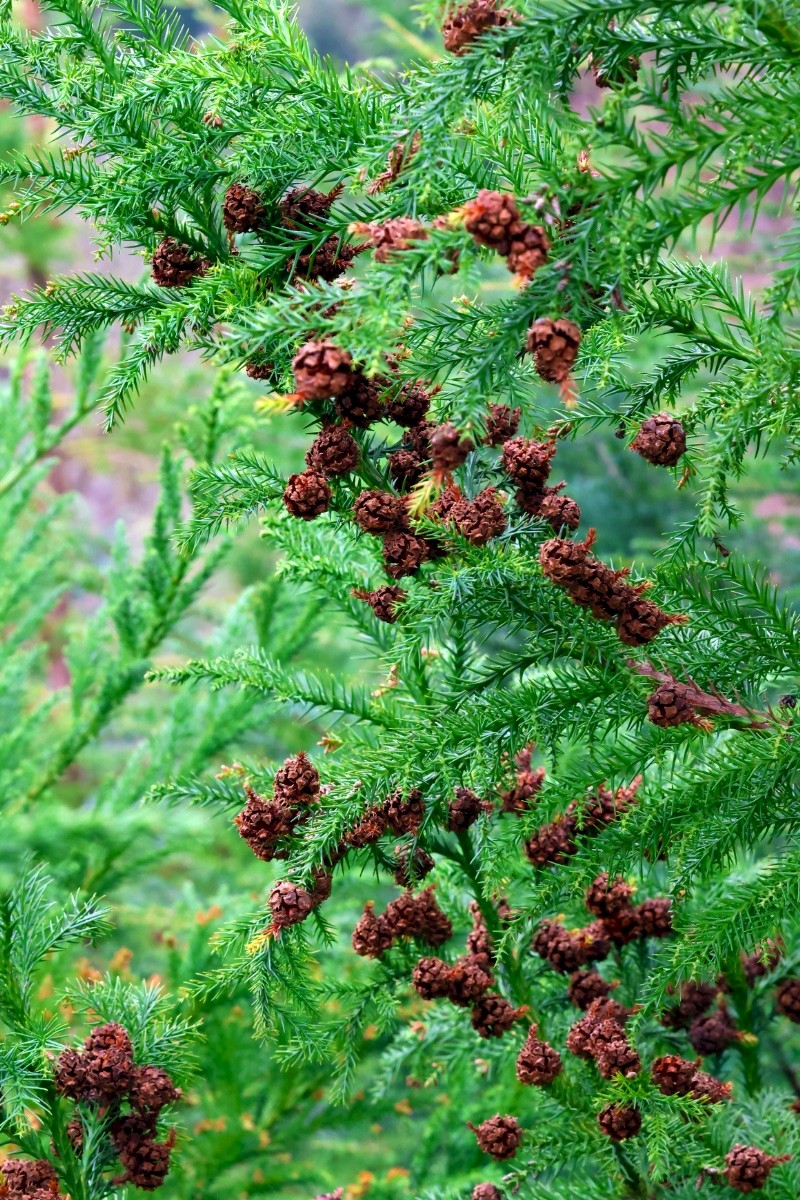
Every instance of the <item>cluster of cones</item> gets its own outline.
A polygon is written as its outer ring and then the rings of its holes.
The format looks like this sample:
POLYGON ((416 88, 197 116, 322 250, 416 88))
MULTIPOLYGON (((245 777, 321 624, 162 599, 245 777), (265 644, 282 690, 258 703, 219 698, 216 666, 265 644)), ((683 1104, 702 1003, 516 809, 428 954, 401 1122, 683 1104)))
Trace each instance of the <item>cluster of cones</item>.
POLYGON ((400 939, 417 939, 432 947, 443 945, 453 935, 452 923, 440 908, 436 900, 433 887, 427 887, 417 894, 409 890, 390 902, 382 914, 375 914, 373 902, 369 901, 352 934, 352 945, 356 953, 364 957, 378 958, 400 939))
MULTIPOLYGON (((151 1191, 161 1187, 168 1173, 176 1133, 173 1128, 164 1142, 156 1139, 158 1118, 162 1110, 179 1099, 181 1094, 166 1070, 152 1065, 135 1065, 130 1035, 122 1026, 113 1022, 96 1027, 86 1039, 81 1050, 66 1048, 58 1057, 54 1082, 58 1093, 80 1104, 93 1106, 109 1113, 109 1136, 114 1152, 125 1172, 113 1181, 115 1187, 130 1183, 141 1189, 151 1191)), ((67 1131, 76 1153, 80 1153, 83 1142, 83 1126, 79 1116, 69 1122, 67 1131)))
POLYGON ((564 863, 578 851, 578 834, 588 837, 596 836, 608 825, 620 818, 636 801, 637 793, 641 783, 641 777, 637 776, 630 785, 611 790, 603 784, 582 801, 574 801, 569 804, 565 812, 553 821, 541 826, 524 844, 524 851, 530 863, 538 868, 564 863))
POLYGON ((467 52, 476 39, 494 28, 502 27, 512 23, 517 19, 516 14, 511 10, 500 6, 498 0, 467 0, 447 16, 442 27, 442 31, 445 50, 459 57, 467 52))
POLYGON ((31 1160, 7 1159, 0 1167, 0 1198, 6 1200, 62 1200, 57 1173, 50 1162, 44 1159, 31 1160))

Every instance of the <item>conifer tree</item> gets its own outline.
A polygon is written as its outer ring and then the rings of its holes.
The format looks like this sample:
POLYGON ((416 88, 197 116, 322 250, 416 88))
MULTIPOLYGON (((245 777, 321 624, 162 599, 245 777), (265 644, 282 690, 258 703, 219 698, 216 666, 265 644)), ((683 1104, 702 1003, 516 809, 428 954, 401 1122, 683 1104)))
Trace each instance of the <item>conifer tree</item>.
MULTIPOLYGON (((796 828, 798 621, 788 602, 721 540, 740 519, 732 489, 755 453, 772 453, 796 471, 800 419, 795 323, 800 248, 793 228, 767 260, 769 284, 757 299, 698 252, 740 208, 753 223, 793 185, 798 140, 787 118, 800 76, 797 4, 557 1, 423 6, 441 23, 442 55, 389 77, 320 61, 283 5, 264 0, 218 4, 232 19, 227 42, 193 45, 155 3, 60 1, 63 22, 34 37, 3 25, 1 90, 22 111, 46 114, 73 143, 60 153, 15 158, 2 176, 22 183, 14 213, 75 208, 94 224, 101 253, 125 242, 142 249, 151 277, 137 284, 95 273, 62 278, 9 306, 5 336, 53 331, 65 356, 115 322, 132 329, 130 348, 103 388, 108 427, 115 425, 158 360, 187 346, 263 380, 275 422, 308 421, 307 468, 285 480, 250 445, 193 472, 193 514, 180 533, 186 553, 257 512, 292 584, 315 589, 348 617, 385 672, 380 687, 290 670, 259 649, 195 660, 159 677, 231 687, 331 717, 325 757, 243 769, 231 827, 266 865, 263 904, 219 941, 224 964, 195 990, 198 996, 250 981, 261 1036, 291 1035, 286 1060, 330 1059, 346 1096, 367 1026, 388 1038, 387 1069, 436 1085, 443 1071, 458 1114, 445 1135, 506 1166, 475 1171, 476 1200, 495 1200, 501 1179, 538 1197, 690 1197, 699 1188, 791 1197, 799 1188, 798 1130, 782 1078, 797 1080, 780 1032, 799 1021, 796 828), (608 428, 693 497, 693 518, 666 538, 654 571, 608 562, 603 535, 558 482, 559 446, 608 428), (368 904, 351 935, 366 968, 356 984, 318 977, 313 958, 335 934, 324 918, 329 897, 349 871, 370 867, 401 890, 368 904), (656 343, 655 365, 642 372, 633 358, 646 339, 656 343), (579 106, 575 82, 592 77, 600 91, 579 106), (403 1021, 410 995, 420 1005, 422 1029, 403 1021), (487 272, 501 294, 477 291, 487 272)), ((156 797, 231 803, 231 785, 192 774, 157 786, 156 797)))

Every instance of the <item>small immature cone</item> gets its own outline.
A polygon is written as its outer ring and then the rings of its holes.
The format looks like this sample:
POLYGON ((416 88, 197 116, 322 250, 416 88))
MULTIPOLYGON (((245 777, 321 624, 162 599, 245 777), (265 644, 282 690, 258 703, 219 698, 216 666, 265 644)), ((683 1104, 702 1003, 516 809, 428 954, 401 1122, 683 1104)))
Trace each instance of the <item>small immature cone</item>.
POLYGON ((310 341, 301 346, 294 358, 293 365, 296 392, 304 399, 324 399, 338 396, 352 385, 354 376, 352 359, 349 353, 329 341, 310 341))
POLYGON ((661 412, 644 421, 629 448, 654 465, 675 466, 686 450, 686 436, 682 424, 666 412, 661 412))
POLYGON ((172 237, 164 238, 154 252, 151 263, 153 281, 159 286, 165 288, 179 288, 187 286, 194 278, 205 273, 208 268, 208 263, 196 255, 187 244, 180 243, 172 237))
POLYGON ((525 224, 513 238, 507 257, 508 269, 521 280, 528 282, 547 260, 551 244, 544 227, 539 225, 531 225, 525 224))
POLYGON ((510 251, 515 233, 521 226, 521 219, 514 195, 484 189, 479 192, 475 199, 466 203, 463 209, 465 227, 477 242, 488 247, 505 256, 510 251))
POLYGON ((517 1119, 512 1116, 498 1114, 483 1122, 477 1127, 468 1122, 468 1127, 474 1132, 480 1149, 497 1160, 502 1161, 514 1157, 522 1140, 522 1130, 517 1119))
POLYGON ((386 623, 395 623, 398 615, 397 608, 406 598, 408 593, 400 587, 395 585, 387 585, 373 591, 354 589, 352 595, 368 604, 372 609, 376 618, 386 623))
POLYGON ((524 1008, 514 1008, 510 1001, 500 995, 487 992, 473 1006, 471 1022, 474 1029, 484 1038, 500 1037, 528 1010, 524 1008))
POLYGON ((534 355, 535 366, 539 375, 548 382, 563 383, 570 374, 577 358, 581 340, 581 331, 579 326, 566 318, 553 319, 544 317, 536 320, 529 330, 526 343, 528 351, 534 355))
POLYGON ((280 930, 302 922, 306 919, 314 907, 314 899, 308 891, 288 880, 277 882, 269 894, 269 904, 272 915, 272 927, 276 930, 280 930))
POLYGON ((464 462, 470 452, 473 448, 473 444, 469 438, 463 437, 459 430, 451 423, 447 422, 435 428, 431 434, 430 442, 434 471, 440 474, 449 474, 464 462))
POLYGON ((559 1053, 548 1043, 537 1038, 536 1033, 536 1025, 532 1025, 525 1043, 519 1053, 516 1063, 516 1074, 519 1082, 525 1085, 547 1086, 561 1073, 563 1064, 559 1053))
POLYGON ((326 477, 348 474, 358 467, 360 460, 360 449, 358 444, 349 432, 341 426, 331 425, 321 430, 306 455, 305 460, 309 469, 326 477))
POLYGON ((754 1146, 749 1146, 737 1143, 726 1156, 724 1174, 730 1186, 743 1193, 748 1193, 764 1187, 773 1169, 778 1165, 791 1160, 791 1155, 774 1156, 754 1146))
POLYGON ((303 751, 297 755, 286 759, 275 775, 273 789, 275 799, 291 808, 314 803, 318 800, 320 792, 320 778, 316 769, 303 751))
POLYGON ((232 233, 253 231, 258 229, 265 220, 265 208, 258 194, 246 185, 234 183, 226 191, 223 206, 223 222, 227 230, 232 233))
POLYGON ((283 497, 286 508, 293 517, 310 521, 328 510, 332 496, 331 490, 323 475, 310 470, 290 476, 283 497))
POLYGON ((615 1104, 606 1107, 598 1114, 597 1121, 602 1132, 614 1142, 620 1142, 636 1136, 641 1130, 642 1119, 640 1111, 634 1107, 615 1104))

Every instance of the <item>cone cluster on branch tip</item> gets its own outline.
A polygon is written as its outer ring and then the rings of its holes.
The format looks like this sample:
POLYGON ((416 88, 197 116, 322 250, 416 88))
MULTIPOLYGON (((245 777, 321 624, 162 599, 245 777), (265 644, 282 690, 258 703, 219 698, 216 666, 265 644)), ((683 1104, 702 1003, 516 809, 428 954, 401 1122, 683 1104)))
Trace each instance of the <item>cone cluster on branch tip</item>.
POLYGON ((581 544, 557 537, 547 541, 540 550, 539 560, 544 574, 552 583, 566 591, 576 605, 588 609, 596 619, 615 623, 618 637, 625 645, 638 646, 649 644, 666 626, 685 623, 686 616, 668 614, 642 595, 650 585, 646 583, 632 585, 627 581, 628 569, 615 571, 596 558, 590 551, 595 539, 593 530, 581 544))
MULTIPOLYGON (((157 1065, 135 1065, 129 1033, 118 1023, 109 1023, 96 1027, 87 1037, 81 1050, 66 1048, 58 1057, 55 1074, 55 1087, 59 1094, 80 1104, 96 1107, 113 1117, 109 1125, 109 1134, 114 1151, 125 1172, 114 1181, 114 1186, 129 1183, 144 1190, 154 1190, 162 1184, 168 1172, 175 1135, 173 1130, 165 1141, 157 1141, 157 1122, 162 1109, 180 1099, 181 1093, 168 1073, 157 1065)), ((68 1133, 77 1149, 82 1144, 83 1134, 80 1118, 73 1118, 68 1124, 68 1133)))
POLYGON ((538 869, 564 863, 578 851, 578 836, 591 837, 601 832, 604 827, 618 819, 635 803, 642 777, 636 777, 628 787, 623 786, 612 791, 603 785, 582 801, 572 801, 564 813, 552 822, 542 826, 524 844, 524 851, 529 862, 538 869))
POLYGON ((464 226, 478 244, 488 247, 506 259, 509 270, 521 280, 527 282, 531 280, 539 268, 547 261, 550 248, 550 241, 544 226, 528 223, 522 218, 514 195, 483 189, 463 207, 464 226))
POLYGON ((516 773, 513 787, 501 793, 501 812, 520 815, 529 810, 541 790, 545 777, 545 770, 541 767, 535 769, 530 766, 534 746, 527 746, 515 758, 516 773))
POLYGON ((660 412, 644 421, 629 448, 654 465, 667 466, 675 466, 686 451, 686 435, 683 427, 679 421, 666 412, 660 412))
POLYGON ((375 915, 373 902, 367 902, 364 913, 353 931, 352 944, 356 953, 364 957, 378 958, 400 939, 415 938, 433 947, 443 945, 453 934, 452 924, 437 903, 432 886, 415 895, 410 890, 388 903, 384 914, 375 915))
POLYGON ((308 820, 311 814, 310 807, 318 800, 320 793, 320 781, 318 772, 305 753, 301 753, 287 760, 275 775, 272 798, 265 799, 248 786, 244 788, 248 803, 234 820, 241 836, 262 861, 288 857, 287 842, 297 828, 308 820))
POLYGON ((560 494, 564 482, 549 488, 547 482, 557 445, 552 440, 545 443, 519 437, 514 437, 505 442, 501 458, 502 469, 517 489, 515 499, 519 508, 527 514, 538 516, 549 523, 556 532, 564 528, 574 530, 580 522, 581 512, 576 502, 569 497, 560 494))

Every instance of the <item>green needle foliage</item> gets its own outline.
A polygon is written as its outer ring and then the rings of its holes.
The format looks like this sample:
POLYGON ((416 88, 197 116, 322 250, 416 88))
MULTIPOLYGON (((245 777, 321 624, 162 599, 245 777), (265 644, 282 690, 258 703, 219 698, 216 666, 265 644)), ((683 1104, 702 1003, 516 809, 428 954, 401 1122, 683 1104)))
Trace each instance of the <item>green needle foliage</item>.
MULTIPOLYGON (((140 672, 193 585, 187 566, 220 531, 260 514, 286 583, 350 624, 361 663, 341 675, 296 668, 270 644, 216 649, 149 677, 210 687, 326 724, 325 760, 239 766, 208 780, 198 764, 152 788, 152 798, 243 811, 239 830, 264 860, 285 860, 253 908, 214 939, 221 959, 188 989, 198 1007, 249 987, 256 1028, 290 1070, 309 1062, 333 1069, 337 1099, 351 1094, 365 1040, 386 1044, 384 1087, 400 1075, 447 1092, 456 1113, 431 1115, 424 1139, 461 1164, 451 1194, 480 1179, 468 1121, 518 1117, 525 1134, 478 1129, 478 1146, 511 1165, 509 1184, 536 1199, 689 1200, 698 1187, 794 1197, 800 1185, 799 1131, 789 1104, 800 1015, 797 707, 800 621, 785 596, 720 540, 741 520, 730 491, 759 455, 771 454, 796 478, 800 430, 798 333, 800 244, 791 220, 800 144, 789 115, 800 84, 799 10, 794 2, 736 4, 580 0, 422 7, 443 26, 449 50, 394 73, 338 68, 314 55, 285 5, 262 0, 216 5, 231 18, 227 40, 193 44, 157 4, 60 2, 50 27, 30 36, 3 22, 0 89, 23 112, 49 116, 70 146, 35 157, 14 155, 0 176, 20 189, 7 218, 75 209, 95 226, 100 255, 131 244, 151 262, 151 278, 136 283, 97 273, 63 277, 9 305, 1 329, 7 340, 44 328, 65 358, 117 323, 130 339, 99 393, 109 428, 121 418, 157 361, 187 347, 265 380, 274 395, 261 409, 347 436, 348 464, 306 472, 285 482, 269 455, 242 438, 227 461, 196 455, 190 516, 178 523, 177 486, 166 458, 163 505, 144 567, 141 603, 112 608, 121 646, 140 672), (650 577, 608 564, 607 535, 568 538, 579 518, 543 486, 556 446, 573 437, 597 446, 610 429, 661 470, 672 468, 692 514, 665 542, 650 577), (337 973, 327 894, 350 872, 397 873, 396 850, 435 873, 437 909, 411 869, 386 914, 367 908, 353 945, 373 966, 337 973), (563 977, 597 958, 625 1013, 593 1022, 581 1053, 563 977), (764 246, 759 294, 704 257, 737 220, 764 246), (432 966, 444 909, 460 938, 470 924, 480 916, 467 957, 474 988, 479 933, 495 983, 458 992, 452 942, 432 966), (562 1071, 516 1081, 513 1064, 531 1019, 539 1032, 519 1061, 560 1051, 562 1071), (522 443, 493 436, 493 404, 520 408, 522 443), (661 1059, 706 1056, 700 1075, 671 1089, 661 1059), (362 595, 386 585, 385 566, 403 589, 378 620, 362 595), (416 388, 428 398, 431 427, 394 417, 416 388), (370 531, 365 490, 393 509, 392 521, 370 531), (663 1013, 699 992, 708 1001, 683 1020, 663 1013), (652 440, 662 427, 681 443, 673 456, 652 440), (416 478, 398 472, 396 453, 416 456, 416 478), (482 804, 459 823, 452 803, 482 804), (596 897, 605 871, 615 898, 596 897)), ((432 1152, 413 1180, 418 1189, 441 1180, 432 1152)))

